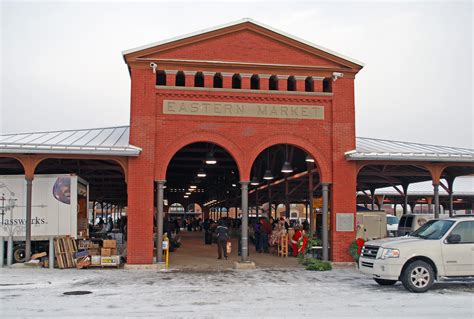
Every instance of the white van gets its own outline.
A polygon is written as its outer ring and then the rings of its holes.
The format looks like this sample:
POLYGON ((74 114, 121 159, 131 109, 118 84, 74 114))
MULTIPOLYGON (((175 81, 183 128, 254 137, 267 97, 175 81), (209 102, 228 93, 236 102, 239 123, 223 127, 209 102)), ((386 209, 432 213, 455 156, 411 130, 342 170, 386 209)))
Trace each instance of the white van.
POLYGON ((399 223, 399 218, 393 215, 388 214, 386 215, 387 219, 387 236, 389 237, 393 237, 397 236, 398 227, 399 223))
MULTIPOLYGON (((434 219, 434 213, 430 214, 411 214, 403 215, 400 219, 397 232, 398 236, 403 236, 409 234, 413 232, 422 226, 428 221, 434 219)), ((438 219, 444 219, 450 217, 446 214, 440 214, 438 219)))

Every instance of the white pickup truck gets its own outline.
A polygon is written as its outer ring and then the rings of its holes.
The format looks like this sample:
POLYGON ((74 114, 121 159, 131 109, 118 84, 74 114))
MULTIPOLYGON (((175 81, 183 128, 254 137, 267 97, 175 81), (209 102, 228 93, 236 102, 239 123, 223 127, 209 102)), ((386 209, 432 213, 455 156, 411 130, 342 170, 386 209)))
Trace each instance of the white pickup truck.
POLYGON ((381 285, 392 285, 400 280, 406 289, 412 292, 425 292, 432 286, 435 280, 452 277, 469 277, 474 276, 474 215, 438 220, 431 220, 414 232, 404 237, 390 238, 366 242, 362 249, 359 261, 359 268, 363 273, 371 275, 376 282, 381 285))

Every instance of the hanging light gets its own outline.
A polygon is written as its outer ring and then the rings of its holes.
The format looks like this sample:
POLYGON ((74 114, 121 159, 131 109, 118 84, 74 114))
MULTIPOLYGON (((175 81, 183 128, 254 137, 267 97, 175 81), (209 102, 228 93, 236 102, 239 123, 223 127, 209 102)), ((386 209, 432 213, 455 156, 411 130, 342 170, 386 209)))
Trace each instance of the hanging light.
POLYGON ((312 158, 308 153, 305 160, 307 162, 308 162, 314 163, 314 161, 315 163, 314 158, 312 158))
POLYGON ((289 173, 293 172, 293 169, 290 162, 288 160, 288 145, 285 145, 285 150, 286 156, 285 161, 281 170, 282 173, 289 173))
POLYGON ((289 161, 285 161, 281 170, 282 173, 289 173, 293 172, 292 166, 291 165, 289 161))
POLYGON ((206 177, 206 175, 205 171, 201 168, 197 171, 197 177, 204 178, 202 177, 206 177))
POLYGON ((267 180, 271 180, 275 177, 272 174, 270 169, 268 169, 265 171, 265 175, 264 173, 263 179, 267 180))
POLYGON ((189 196, 188 195, 184 195, 184 198, 189 198, 189 196))
POLYGON ((209 165, 213 165, 217 163, 217 161, 215 157, 214 158, 214 153, 212 152, 208 152, 206 156, 205 163, 209 165))
POLYGON ((195 189, 198 187, 195 185, 190 185, 189 188, 191 189, 195 189))
POLYGON ((259 184, 259 182, 256 176, 255 175, 252 179, 250 184, 254 186, 260 185, 259 184))
POLYGON ((233 182, 232 187, 236 187, 237 185, 234 183, 233 182))
POLYGON ((187 196, 191 195, 191 192, 186 192, 185 195, 189 195, 187 196))

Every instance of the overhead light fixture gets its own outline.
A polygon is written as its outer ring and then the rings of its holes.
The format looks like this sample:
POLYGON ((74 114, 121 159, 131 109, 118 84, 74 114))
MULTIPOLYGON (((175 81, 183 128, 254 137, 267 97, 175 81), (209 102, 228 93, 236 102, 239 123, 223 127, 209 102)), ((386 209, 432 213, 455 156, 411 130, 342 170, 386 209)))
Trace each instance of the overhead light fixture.
POLYGON ((189 196, 188 195, 184 195, 184 198, 189 198, 189 196))
POLYGON ((205 172, 202 168, 198 170, 197 173, 197 177, 204 178, 202 177, 206 177, 206 173, 205 172))
POLYGON ((252 179, 250 184, 254 186, 260 185, 259 184, 259 182, 256 176, 255 175, 252 179))
POLYGON ((237 185, 234 183, 233 182, 232 187, 236 187, 237 185))
POLYGON ((209 152, 206 156, 205 163, 209 165, 213 165, 217 163, 217 161, 215 157, 214 158, 214 154, 213 152, 209 152))
POLYGON ((191 189, 195 189, 198 187, 195 185, 190 185, 189 188, 191 189))
POLYGON ((274 177, 272 174, 270 169, 267 169, 265 172, 264 177, 263 175, 263 179, 267 180, 271 180, 275 178, 274 177))
POLYGON ((314 161, 315 163, 314 158, 312 158, 308 153, 305 160, 307 162, 308 162, 314 163, 314 161))
POLYGON ((281 170, 282 173, 289 173, 293 172, 293 169, 290 162, 288 160, 288 146, 286 143, 285 147, 285 151, 286 155, 285 161, 281 170))
POLYGON ((191 195, 191 192, 186 192, 185 195, 191 195))
POLYGON ((283 166, 281 170, 282 173, 289 173, 293 172, 293 170, 289 161, 285 161, 283 166))

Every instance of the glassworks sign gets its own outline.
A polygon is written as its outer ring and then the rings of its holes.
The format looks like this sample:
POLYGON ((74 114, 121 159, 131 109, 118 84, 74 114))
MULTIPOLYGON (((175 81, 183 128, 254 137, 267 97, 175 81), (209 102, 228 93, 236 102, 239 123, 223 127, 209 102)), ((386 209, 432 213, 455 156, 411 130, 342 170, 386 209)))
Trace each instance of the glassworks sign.
POLYGON ((275 118, 298 119, 324 119, 324 106, 304 105, 261 104, 253 103, 241 103, 189 101, 177 100, 164 100, 163 105, 163 114, 213 116, 246 117, 275 118))

